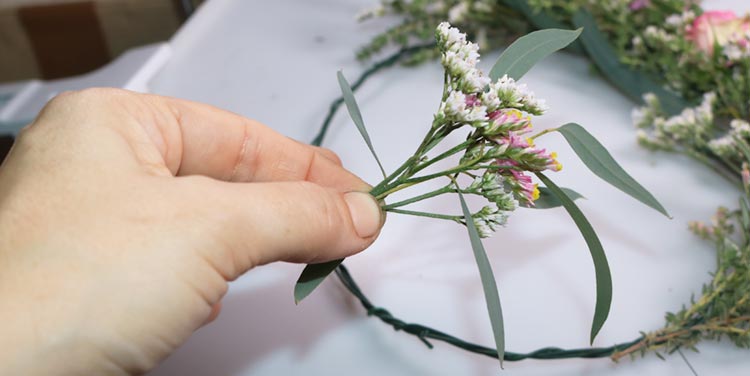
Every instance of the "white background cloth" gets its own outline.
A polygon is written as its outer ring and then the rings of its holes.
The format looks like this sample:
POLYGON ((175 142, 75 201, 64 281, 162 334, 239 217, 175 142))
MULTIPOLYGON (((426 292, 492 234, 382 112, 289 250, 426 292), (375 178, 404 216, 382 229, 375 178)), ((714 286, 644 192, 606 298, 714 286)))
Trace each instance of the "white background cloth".
MULTIPOLYGON (((683 156, 649 152, 637 146, 630 116, 633 104, 594 74, 585 59, 558 52, 541 63, 522 79, 540 97, 546 99, 551 111, 534 122, 537 130, 577 121, 601 140, 624 168, 658 197, 674 217, 671 221, 600 181, 585 168, 558 134, 544 136, 537 143, 558 151, 565 170, 550 175, 559 185, 573 188, 588 198, 578 203, 598 232, 608 256, 613 275, 614 293, 610 317, 594 344, 604 346, 636 339, 640 332, 662 328, 665 312, 678 310, 708 280, 715 263, 714 247, 687 232, 688 220, 708 220, 718 205, 734 206, 739 192, 708 169, 683 156)), ((332 99, 339 95, 335 74, 341 67, 352 82, 365 67, 354 59, 354 51, 396 20, 377 20, 358 25, 353 16, 374 2, 342 0, 297 1, 289 0, 265 1, 213 0, 206 3, 172 41, 173 57, 151 83, 152 92, 210 103, 259 120, 298 140, 311 141, 332 99)), ((431 351, 419 341, 366 316, 359 305, 332 276, 302 304, 295 307, 291 290, 303 265, 279 264, 260 267, 232 284, 219 319, 198 332, 151 375, 498 375, 498 361, 438 343, 431 351)), ((544 346, 587 347, 595 297, 593 265, 584 241, 563 208, 544 211, 520 209, 511 216, 509 225, 485 243, 499 286, 505 317, 507 349, 524 353, 544 346)), ((492 338, 480 282, 465 228, 454 223, 391 214, 380 237, 371 248, 345 262, 371 300, 404 320, 425 324, 472 341, 492 346, 492 338)), ((414 68, 395 67, 377 75, 356 94, 373 142, 387 170, 391 170, 407 158, 424 135, 440 98, 443 71, 436 61, 414 68)), ((688 375, 688 368, 676 354, 664 361, 652 355, 633 361, 588 360, 526 361, 506 364, 506 372, 515 375, 688 375)), ((373 184, 379 181, 379 171, 345 111, 336 115, 325 145, 338 153, 347 167, 373 184)), ((701 344, 699 353, 685 352, 700 375, 747 375, 750 364, 748 352, 726 342, 701 344)), ((457 198, 447 197, 422 203, 420 210, 460 214, 457 198)), ((749 6, 741 1, 708 2, 709 7, 742 9, 749 6)), ((487 71, 499 52, 486 53, 481 64, 487 71)), ((427 192, 422 185, 411 193, 427 192)))

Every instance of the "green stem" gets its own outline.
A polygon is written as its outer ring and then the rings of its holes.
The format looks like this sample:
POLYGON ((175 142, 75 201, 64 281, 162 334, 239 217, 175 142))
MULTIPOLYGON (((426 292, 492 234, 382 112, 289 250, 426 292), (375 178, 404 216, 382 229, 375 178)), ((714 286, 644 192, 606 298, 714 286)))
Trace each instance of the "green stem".
POLYGON ((382 210, 387 210, 407 205, 427 199, 441 195, 447 193, 455 192, 455 190, 449 185, 431 192, 426 193, 418 196, 395 203, 382 206, 382 210))
POLYGON ((444 171, 432 174, 409 179, 403 181, 403 184, 409 184, 411 185, 419 183, 444 176, 447 176, 473 170, 502 170, 513 169, 515 167, 490 165, 474 165, 477 160, 473 160, 466 163, 444 171))
POLYGON ((463 216, 448 215, 415 211, 406 210, 398 209, 389 209, 388 212, 416 216, 447 220, 463 223, 460 221, 463 220, 463 216))
POLYGON ((551 129, 546 129, 533 136, 529 137, 533 140, 534 140, 539 137, 549 133, 554 132, 558 130, 558 128, 549 128, 551 129))
POLYGON ((472 140, 468 140, 464 142, 431 159, 421 164, 416 166, 416 167, 410 171, 414 173, 418 172, 435 163, 466 149, 470 145, 475 142, 472 140))
POLYGON ((418 183, 419 182, 401 183, 400 182, 394 186, 391 186, 383 188, 385 191, 377 195, 374 195, 377 200, 383 200, 389 195, 409 187, 418 183))
POLYGON ((405 161, 400 167, 382 181, 375 186, 370 192, 373 196, 377 196, 381 194, 384 189, 386 189, 387 185, 401 173, 412 165, 416 159, 416 156, 412 156, 405 161))

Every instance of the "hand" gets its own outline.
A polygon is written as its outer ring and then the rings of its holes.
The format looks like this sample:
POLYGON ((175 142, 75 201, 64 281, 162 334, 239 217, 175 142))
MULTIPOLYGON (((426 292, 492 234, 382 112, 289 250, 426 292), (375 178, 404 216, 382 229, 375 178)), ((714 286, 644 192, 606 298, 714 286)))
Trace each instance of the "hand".
POLYGON ((293 141, 254 121, 209 106, 176 99, 112 89, 91 89, 57 96, 20 135, 0 171, 0 374, 122 374, 146 372, 183 343, 194 331, 217 316, 229 282, 254 267, 275 261, 320 262, 349 256, 369 246, 378 234, 383 218, 376 200, 366 192, 371 187, 343 168, 334 152, 293 141))

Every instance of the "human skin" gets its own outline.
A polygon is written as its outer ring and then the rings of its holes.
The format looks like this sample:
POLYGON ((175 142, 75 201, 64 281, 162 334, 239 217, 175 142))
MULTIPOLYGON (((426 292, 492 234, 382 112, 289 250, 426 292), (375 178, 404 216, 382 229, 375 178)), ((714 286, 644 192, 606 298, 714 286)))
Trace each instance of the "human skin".
POLYGON ((384 221, 378 203, 367 192, 370 186, 343 168, 334 152, 296 142, 255 121, 202 104, 115 89, 90 89, 63 94, 50 101, 31 125, 22 131, 0 170, 0 375, 137 374, 150 370, 183 343, 197 329, 216 318, 230 281, 259 265, 280 261, 302 263, 321 262, 353 255, 371 245, 384 221))

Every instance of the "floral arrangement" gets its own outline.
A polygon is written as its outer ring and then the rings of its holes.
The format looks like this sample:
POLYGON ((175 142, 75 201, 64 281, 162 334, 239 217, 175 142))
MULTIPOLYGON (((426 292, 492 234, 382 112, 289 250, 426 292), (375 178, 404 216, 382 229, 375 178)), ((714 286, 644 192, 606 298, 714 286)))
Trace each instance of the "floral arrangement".
MULTIPOLYGON (((383 180, 369 192, 381 202, 382 209, 387 212, 453 221, 466 226, 482 282, 496 345, 493 353, 501 362, 505 359, 503 319, 497 286, 480 238, 488 237, 506 225, 510 213, 520 207, 564 207, 579 228, 589 247, 596 273, 596 304, 590 336, 592 342, 604 324, 609 313, 612 296, 611 275, 604 250, 593 228, 574 202, 580 195, 571 190, 558 187, 545 173, 563 170, 556 154, 536 144, 538 138, 555 131, 562 134, 585 165, 599 177, 643 203, 669 216, 656 199, 621 168, 601 144, 580 125, 572 123, 533 134, 533 117, 544 115, 546 104, 518 81, 536 62, 576 40, 582 31, 550 29, 532 33, 519 39, 504 52, 487 76, 476 67, 480 57, 478 45, 467 40, 466 34, 442 21, 435 32, 436 43, 444 70, 444 84, 440 105, 424 138, 411 157, 389 174, 380 163, 365 126, 351 87, 342 72, 337 73, 343 102, 383 174, 383 180), (463 214, 428 213, 403 209, 410 204, 445 194, 457 194, 463 214), (446 179, 446 186, 393 203, 385 202, 389 195, 435 179, 446 179), (442 153, 430 153, 454 132, 466 132, 465 141, 450 146, 442 153), (465 195, 482 196, 490 204, 472 213, 464 199, 465 195), (461 155, 453 167, 430 172, 437 163, 461 155), (544 187, 534 182, 533 176, 537 177, 544 187)), ((338 268, 341 274, 341 259, 326 263, 307 265, 295 287, 295 298, 298 303, 312 292, 326 276, 338 268)), ((348 275, 343 281, 350 286, 354 282, 348 275)))
MULTIPOLYGON (((603 77, 641 106, 633 110, 633 121, 638 129, 637 138, 640 144, 654 150, 683 153, 706 165, 736 185, 740 196, 737 209, 719 208, 710 225, 692 221, 689 227, 695 233, 716 246, 717 267, 699 295, 679 311, 667 314, 664 328, 644 333, 634 340, 606 348, 570 349, 545 348, 525 354, 505 352, 505 360, 611 357, 614 361, 630 355, 652 352, 659 356, 693 348, 700 340, 727 338, 739 347, 750 347, 750 171, 750 15, 740 16, 728 11, 703 11, 698 0, 574 0, 563 2, 544 0, 382 0, 379 6, 361 12, 359 20, 396 14, 403 21, 380 34, 358 51, 361 60, 373 59, 392 45, 400 48, 394 55, 373 65, 355 84, 355 89, 377 70, 398 63, 413 65, 434 58, 440 58, 448 72, 459 73, 466 66, 445 55, 447 50, 438 36, 437 49, 431 41, 434 24, 447 20, 458 26, 484 50, 507 46, 515 37, 536 29, 580 27, 585 29, 580 39, 567 46, 567 51, 587 56, 603 77)), ((530 172, 539 173, 540 163, 535 170, 498 169, 492 174, 478 174, 467 188, 444 188, 462 194, 481 194, 491 202, 500 197, 512 197, 519 205, 560 206, 578 195, 569 189, 561 195, 550 194, 549 187, 536 187, 528 178, 530 172), (481 193, 498 192, 508 196, 481 193)), ((403 322, 371 303, 342 266, 336 272, 349 290, 358 297, 368 312, 397 329, 417 336, 427 344, 426 338, 438 339, 469 351, 502 358, 502 353, 464 341, 428 327, 403 322)), ((484 111, 488 119, 498 115, 475 108, 478 104, 487 107, 480 92, 456 94, 448 101, 449 89, 441 106, 444 113, 462 113, 465 121, 484 111)), ((462 221, 457 215, 449 218, 476 228, 479 234, 487 235, 507 221, 508 210, 490 208, 471 216, 472 221, 462 221)), ((511 134, 487 138, 480 149, 464 149, 463 162, 478 150, 485 151, 506 144, 522 150, 535 150, 534 137, 523 140, 514 128, 511 134)), ((538 155, 546 170, 559 168, 555 155, 542 151, 538 155)), ((542 114, 512 107, 503 113, 520 117, 542 114)), ((575 149, 575 137, 566 135, 563 126, 560 130, 575 149)), ((495 162, 491 166, 505 166, 513 163, 495 162)), ((403 211, 393 206, 389 211, 403 211)), ((481 134, 481 126, 474 131, 481 134)))

